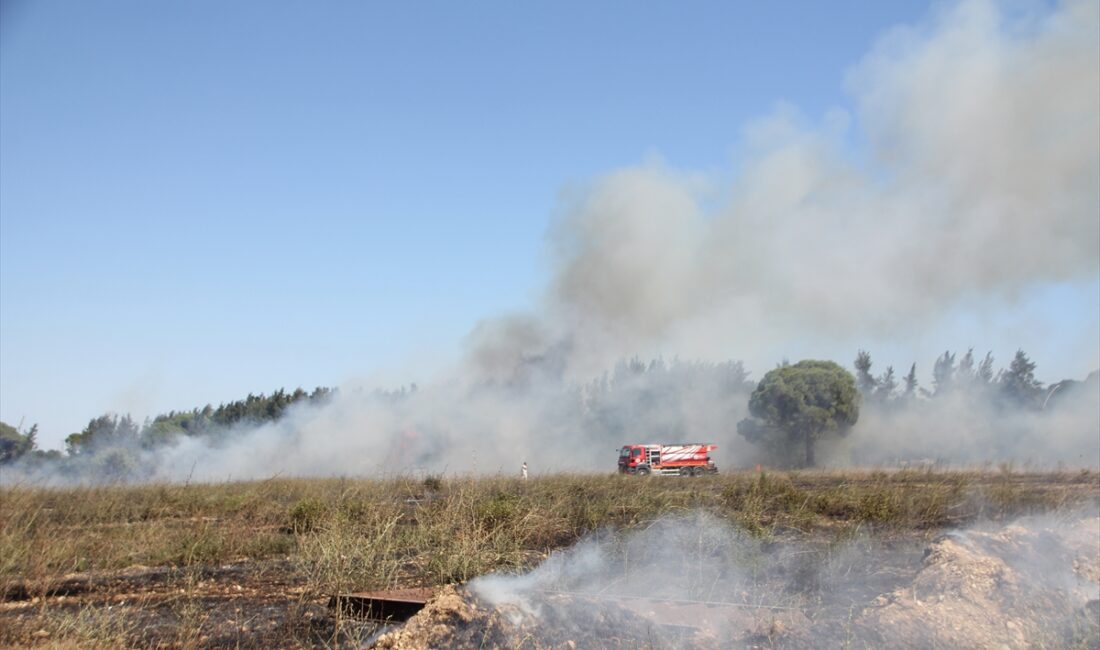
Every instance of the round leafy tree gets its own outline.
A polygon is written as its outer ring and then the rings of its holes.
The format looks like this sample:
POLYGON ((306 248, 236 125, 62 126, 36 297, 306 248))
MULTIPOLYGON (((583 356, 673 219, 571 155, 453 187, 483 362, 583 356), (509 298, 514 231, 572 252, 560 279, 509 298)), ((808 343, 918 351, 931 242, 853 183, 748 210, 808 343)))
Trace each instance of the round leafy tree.
POLYGON ((803 360, 793 365, 783 365, 767 373, 750 396, 749 409, 752 418, 741 421, 738 425, 738 432, 754 443, 777 443, 789 448, 801 444, 805 451, 805 467, 814 466, 814 446, 818 438, 829 433, 844 435, 858 419, 860 398, 853 375, 832 361, 803 360))

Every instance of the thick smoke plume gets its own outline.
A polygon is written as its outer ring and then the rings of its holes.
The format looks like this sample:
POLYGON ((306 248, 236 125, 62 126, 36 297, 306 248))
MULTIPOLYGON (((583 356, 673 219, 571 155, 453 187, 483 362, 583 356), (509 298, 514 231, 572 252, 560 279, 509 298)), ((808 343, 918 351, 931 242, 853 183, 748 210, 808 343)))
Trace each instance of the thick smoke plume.
MULTIPOLYGON (((735 177, 726 181, 653 162, 616 171, 567 192, 548 236, 552 275, 536 310, 483 320, 469 335, 467 355, 459 365, 402 399, 385 399, 345 390, 325 408, 298 408, 278 423, 228 433, 217 441, 182 437, 166 450, 136 451, 151 478, 215 480, 283 475, 326 475, 408 471, 513 472, 527 459, 534 471, 610 469, 615 447, 630 442, 719 442, 719 464, 745 466, 772 460, 735 434, 753 384, 737 364, 688 364, 674 359, 750 358, 759 377, 784 343, 812 341, 818 344, 876 336, 899 345, 961 306, 1006 305, 1022 292, 1047 283, 1097 280, 1100 257, 1100 1, 1080 0, 1008 11, 993 1, 969 0, 944 7, 921 26, 898 28, 884 35, 848 74, 853 111, 835 110, 816 121, 785 105, 744 129, 744 154, 735 177), (654 372, 614 363, 634 357, 673 359, 654 372)), ((960 462, 1012 459, 1094 465, 1100 460, 1097 390, 1090 391, 1074 407, 1017 418, 964 395, 887 412, 867 408, 857 429, 820 456, 831 463, 874 463, 914 457, 960 462)))
POLYGON ((1003 301, 1038 283, 1096 278, 1100 256, 1100 4, 1089 0, 1070 0, 1049 13, 1009 14, 992 2, 977 0, 945 8, 925 27, 897 29, 885 35, 848 75, 856 113, 831 112, 818 126, 787 105, 746 128, 747 156, 729 188, 655 163, 611 173, 574 195, 550 234, 556 266, 543 313, 486 324, 473 357, 489 375, 511 372, 518 360, 563 355, 556 364, 585 378, 625 355, 665 350, 681 355, 710 357, 807 336, 818 339, 887 334, 896 339, 923 329, 966 300, 1003 301), (865 143, 868 160, 852 161, 843 145, 853 139, 865 143))

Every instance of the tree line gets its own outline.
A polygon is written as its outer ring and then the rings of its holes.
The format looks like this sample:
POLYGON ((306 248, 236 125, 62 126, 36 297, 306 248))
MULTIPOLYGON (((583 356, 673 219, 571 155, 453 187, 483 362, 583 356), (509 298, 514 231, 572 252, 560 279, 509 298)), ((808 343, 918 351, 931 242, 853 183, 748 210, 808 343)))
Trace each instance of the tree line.
POLYGON ((270 394, 250 394, 243 399, 221 404, 215 408, 211 404, 185 411, 173 411, 158 415, 139 424, 128 414, 121 415, 108 413, 91 419, 83 429, 66 437, 64 457, 58 450, 40 450, 37 445, 37 424, 25 432, 0 421, 0 464, 20 460, 35 462, 59 460, 63 458, 87 458, 112 450, 151 450, 171 443, 182 437, 216 438, 228 435, 237 427, 249 427, 280 420, 291 406, 299 403, 322 404, 330 400, 336 392, 334 388, 318 387, 308 392, 300 388, 290 391, 279 389, 270 394))
MULTIPOLYGON (((554 404, 546 406, 546 417, 567 419, 596 439, 676 439, 694 433, 735 430, 747 440, 772 451, 777 458, 801 457, 801 464, 813 465, 815 442, 826 435, 845 435, 859 419, 860 410, 900 411, 909 404, 931 404, 954 395, 1005 410, 1036 411, 1055 409, 1063 398, 1077 391, 1082 381, 1066 380, 1046 386, 1035 377, 1036 364, 1020 349, 1006 368, 995 371, 992 354, 977 358, 971 348, 961 355, 947 350, 933 361, 930 386, 920 386, 915 362, 901 378, 890 365, 876 375, 870 353, 860 349, 850 371, 831 361, 784 362, 756 383, 740 361, 710 362, 635 358, 619 362, 613 370, 585 384, 564 386, 554 404), (748 397, 748 417, 742 418, 748 397)), ((185 438, 199 438, 215 446, 246 429, 280 420, 294 404, 324 404, 335 396, 335 389, 319 387, 311 391, 282 389, 222 404, 160 414, 139 424, 129 415, 105 414, 91 419, 83 429, 65 438, 65 451, 37 449, 37 425, 25 430, 0 422, 0 463, 66 461, 74 468, 89 460, 99 465, 93 470, 110 475, 126 475, 138 461, 134 454, 165 447, 185 438)), ((391 391, 377 390, 363 397, 381 404, 397 404, 417 395, 416 385, 391 391)))
POLYGON ((870 404, 885 404, 918 398, 933 399, 960 392, 980 392, 999 401, 1002 406, 1036 410, 1042 408, 1049 391, 1079 383, 1069 379, 1046 388, 1035 376, 1036 365, 1022 349, 1018 350, 1007 368, 994 372, 992 355, 989 351, 978 361, 972 347, 960 358, 956 352, 946 351, 934 361, 932 369, 932 385, 928 388, 919 387, 916 362, 912 364, 907 374, 898 380, 891 365, 877 376, 872 373, 872 361, 869 352, 860 350, 853 364, 856 385, 864 400, 870 404))
MULTIPOLYGON (((1084 382, 1067 379, 1047 387, 1035 377, 1036 365, 1021 348, 1007 367, 994 373, 991 352, 978 361, 971 347, 960 359, 955 352, 945 351, 933 363, 931 388, 925 389, 918 384, 916 362, 911 365, 907 374, 899 381, 892 366, 875 376, 870 353, 860 349, 853 363, 854 375, 834 362, 807 360, 793 365, 785 363, 766 374, 750 395, 749 416, 738 423, 738 432, 749 441, 768 447, 779 455, 791 458, 793 449, 801 449, 803 466, 814 466, 816 442, 827 435, 845 436, 858 421, 861 408, 889 411, 907 406, 917 401, 932 402, 952 396, 963 396, 974 406, 991 406, 1001 411, 1036 412, 1046 410, 1076 391, 1084 382)), ((1086 380, 1097 384, 1097 371, 1086 380)))

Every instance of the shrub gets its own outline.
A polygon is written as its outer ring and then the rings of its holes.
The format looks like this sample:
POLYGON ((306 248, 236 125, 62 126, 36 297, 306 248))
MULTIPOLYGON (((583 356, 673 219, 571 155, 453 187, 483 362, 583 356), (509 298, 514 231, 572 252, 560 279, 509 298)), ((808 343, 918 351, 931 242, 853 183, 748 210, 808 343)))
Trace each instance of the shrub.
POLYGON ((326 505, 316 498, 305 498, 296 502, 289 511, 289 529, 296 534, 311 532, 318 528, 326 513, 326 505))
POLYGON ((489 527, 496 527, 510 523, 515 519, 519 511, 519 497, 514 494, 502 492, 495 494, 488 499, 477 504, 476 510, 479 521, 489 527))

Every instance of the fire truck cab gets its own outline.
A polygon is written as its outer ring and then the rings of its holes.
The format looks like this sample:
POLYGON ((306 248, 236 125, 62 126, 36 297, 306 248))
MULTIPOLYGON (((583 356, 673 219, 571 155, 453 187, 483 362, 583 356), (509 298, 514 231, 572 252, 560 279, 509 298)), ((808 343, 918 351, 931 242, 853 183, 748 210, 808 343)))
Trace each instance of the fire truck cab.
POLYGON ((661 475, 697 476, 717 473, 717 467, 710 454, 718 445, 699 443, 685 443, 671 445, 649 444, 626 445, 621 448, 618 463, 618 472, 626 474, 648 475, 652 474, 661 475))

